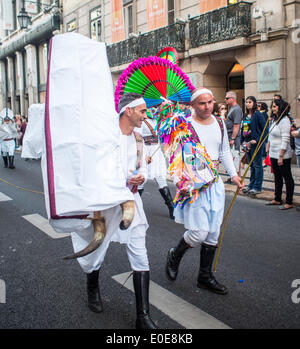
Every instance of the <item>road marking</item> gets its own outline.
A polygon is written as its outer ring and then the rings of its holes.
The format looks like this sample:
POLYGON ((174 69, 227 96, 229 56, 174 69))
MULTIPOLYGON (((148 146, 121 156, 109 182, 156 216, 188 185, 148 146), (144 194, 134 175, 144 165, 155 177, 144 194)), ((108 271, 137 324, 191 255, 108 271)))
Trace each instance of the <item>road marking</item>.
POLYGON ((68 233, 58 233, 52 228, 47 219, 38 214, 29 214, 31 215, 26 215, 22 216, 22 217, 35 226, 45 233, 50 237, 54 239, 63 238, 71 235, 68 233))
POLYGON ((13 200, 11 198, 0 192, 0 202, 5 201, 13 200))
MULTIPOLYGON (((150 281, 149 294, 149 300, 151 304, 187 329, 229 329, 230 327, 193 305, 185 301, 152 281, 150 281)), ((123 285, 130 273, 131 272, 127 272, 111 277, 116 281, 123 285)), ((128 289, 134 292, 133 283, 127 281, 124 286, 128 289)))

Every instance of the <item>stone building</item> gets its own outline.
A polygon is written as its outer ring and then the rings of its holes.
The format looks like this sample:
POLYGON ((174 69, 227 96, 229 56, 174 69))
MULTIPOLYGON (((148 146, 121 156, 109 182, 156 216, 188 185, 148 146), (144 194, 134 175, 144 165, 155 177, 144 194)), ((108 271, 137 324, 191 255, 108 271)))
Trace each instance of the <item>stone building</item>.
POLYGON ((36 1, 26 0, 0 0, 1 8, 0 37, 1 41, 0 52, 0 110, 6 106, 12 109, 16 114, 27 115, 28 107, 33 103, 40 103, 44 102, 45 96, 47 73, 48 47, 49 39, 55 32, 60 30, 61 19, 60 15, 59 2, 51 0, 36 1), (21 29, 18 17, 22 10, 26 12, 27 18, 30 20, 26 28, 21 29))
POLYGON ((84 2, 77 0, 63 0, 64 18, 63 31, 74 31, 98 40, 106 42, 111 69, 115 83, 121 73, 131 61, 141 56, 155 55, 162 47, 171 46, 176 48, 180 57, 179 65, 187 73, 194 84, 198 86, 203 85, 213 90, 218 102, 223 101, 226 90, 236 90, 241 106, 246 96, 253 95, 259 100, 270 103, 275 92, 280 94, 292 104, 292 113, 300 120, 300 110, 296 108, 296 96, 300 89, 300 48, 298 35, 300 22, 300 2, 288 0, 227 1, 221 0, 171 0, 167 1, 153 0, 125 0, 121 1, 93 0, 84 2))
MULTIPOLYGON (((220 0, 88 0, 61 0, 62 22, 60 32, 73 31, 106 43, 114 84, 122 72, 134 59, 155 54, 163 47, 170 46, 175 47, 179 54, 179 66, 185 71, 196 86, 203 85, 212 89, 218 102, 223 101, 226 90, 235 90, 239 98, 239 102, 242 106, 246 96, 253 95, 259 100, 269 103, 276 92, 292 104, 292 114, 300 121, 300 110, 296 108, 296 96, 300 89, 300 41, 298 37, 300 22, 300 2, 289 0, 260 0, 254 1, 220 0)), ((14 59, 16 68, 19 54, 3 51, 4 47, 18 35, 18 31, 3 38, 0 53, 1 66, 0 73, 2 78, 5 68, 8 76, 8 99, 11 103, 15 100, 18 107, 18 89, 14 88, 12 82, 12 66, 14 59)), ((36 99, 43 100, 44 78, 40 75, 40 82, 32 82, 34 65, 32 64, 26 75, 25 101, 30 99, 30 92, 38 88, 38 92, 31 95, 36 99)), ((3 103, 5 86, 2 81, 0 89, 0 108, 3 103)), ((18 48, 18 52, 26 50, 27 45, 22 49, 18 48)), ((43 45, 35 42, 31 46, 43 45)))

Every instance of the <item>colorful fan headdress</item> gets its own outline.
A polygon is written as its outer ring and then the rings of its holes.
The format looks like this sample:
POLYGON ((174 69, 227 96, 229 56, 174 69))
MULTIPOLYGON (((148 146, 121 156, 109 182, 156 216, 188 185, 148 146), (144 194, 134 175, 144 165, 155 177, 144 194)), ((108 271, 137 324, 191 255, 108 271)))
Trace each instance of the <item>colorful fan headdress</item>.
POLYGON ((161 58, 166 59, 170 61, 174 64, 177 65, 178 63, 178 55, 177 50, 171 47, 165 47, 165 48, 159 51, 156 56, 157 56, 161 58))
POLYGON ((146 103, 148 108, 161 104, 163 98, 174 102, 189 103, 191 98, 191 93, 195 88, 190 81, 187 75, 176 65, 175 65, 168 60, 157 57, 149 57, 147 58, 141 58, 131 63, 122 73, 118 81, 115 93, 115 106, 117 111, 119 112, 118 108, 119 100, 124 93, 129 93, 133 92, 142 95, 146 103))

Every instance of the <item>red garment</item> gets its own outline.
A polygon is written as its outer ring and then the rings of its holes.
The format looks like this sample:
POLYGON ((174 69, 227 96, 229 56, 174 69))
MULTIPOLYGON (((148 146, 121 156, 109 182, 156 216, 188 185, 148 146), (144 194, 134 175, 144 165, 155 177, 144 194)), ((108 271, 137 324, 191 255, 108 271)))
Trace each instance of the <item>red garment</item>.
POLYGON ((271 164, 270 156, 268 155, 265 159, 264 161, 265 165, 270 166, 271 168, 271 173, 274 173, 272 168, 271 164))
POLYGON ((23 139, 24 135, 26 130, 27 124, 25 121, 23 124, 22 122, 21 128, 21 132, 22 134, 19 141, 19 143, 22 147, 23 139))

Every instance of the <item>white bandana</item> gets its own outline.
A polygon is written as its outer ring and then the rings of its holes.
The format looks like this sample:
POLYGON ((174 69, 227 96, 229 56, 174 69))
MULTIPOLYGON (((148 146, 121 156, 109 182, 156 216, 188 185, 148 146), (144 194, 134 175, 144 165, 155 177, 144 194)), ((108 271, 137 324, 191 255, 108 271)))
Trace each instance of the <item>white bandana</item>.
POLYGON ((199 90, 198 90, 193 93, 191 97, 191 102, 193 101, 199 96, 203 94, 209 94, 213 96, 213 94, 211 90, 204 88, 199 90))
POLYGON ((140 99, 137 99, 124 106, 120 111, 119 114, 119 116, 125 111, 127 107, 133 108, 135 107, 143 104, 146 103, 144 99, 142 98, 138 98, 140 99))

